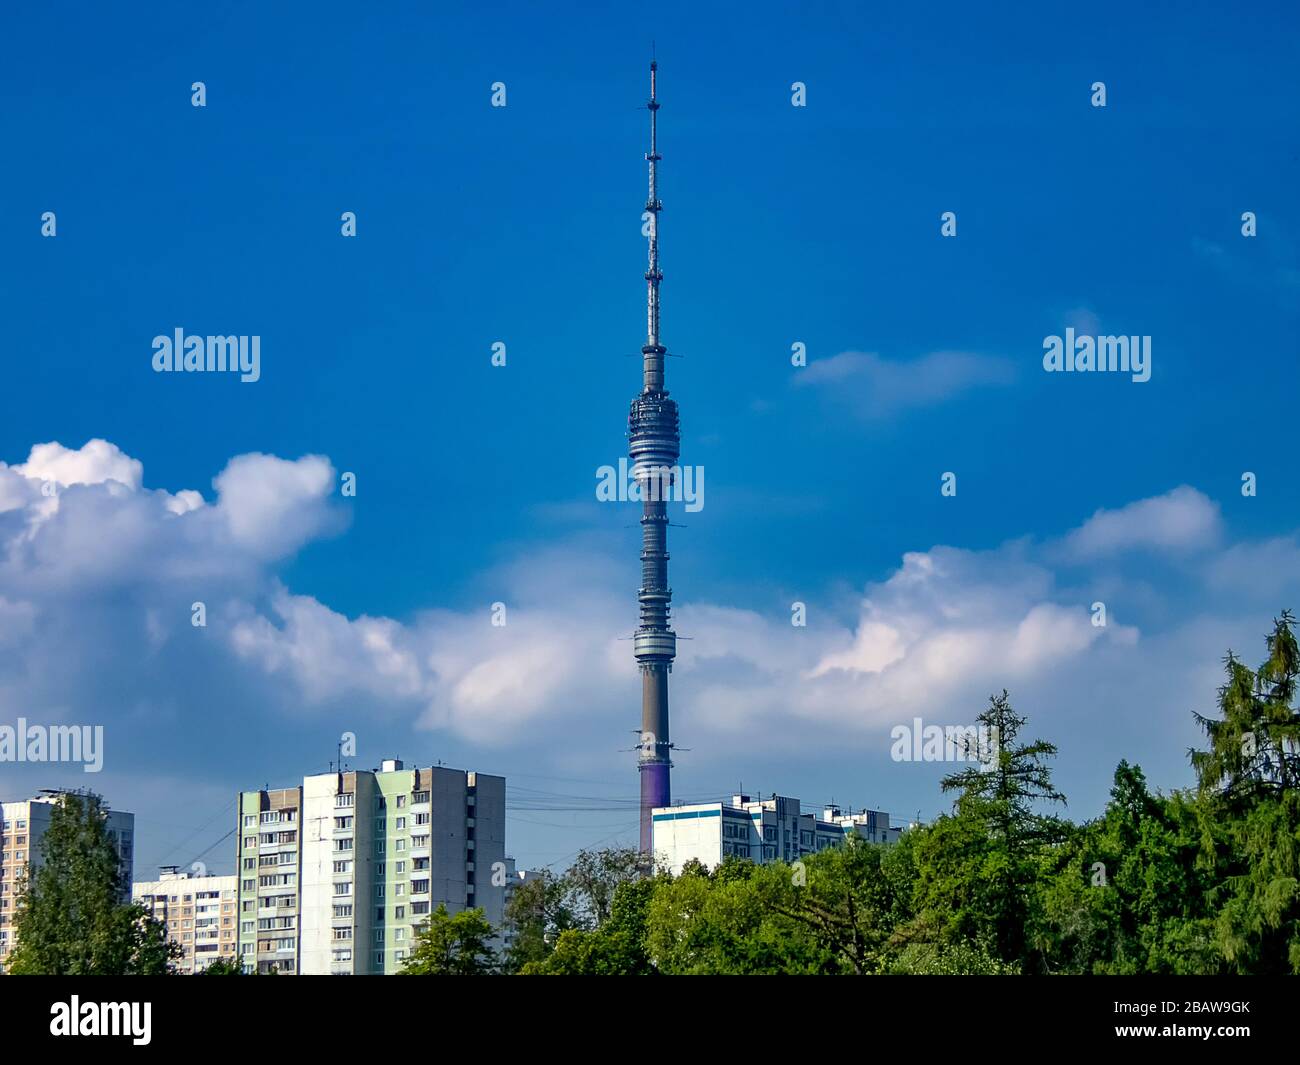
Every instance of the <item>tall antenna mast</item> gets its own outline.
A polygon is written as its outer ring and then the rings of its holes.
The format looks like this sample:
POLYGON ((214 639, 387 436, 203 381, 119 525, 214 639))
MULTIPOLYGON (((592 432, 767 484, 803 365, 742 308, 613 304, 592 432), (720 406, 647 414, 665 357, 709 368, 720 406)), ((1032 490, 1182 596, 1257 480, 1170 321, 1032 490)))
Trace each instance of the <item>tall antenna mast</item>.
POLYGON ((662 205, 658 198, 657 165, 661 158, 657 150, 657 61, 650 63, 650 150, 647 154, 649 191, 645 208, 648 242, 646 343, 643 347, 643 391, 633 400, 629 416, 630 457, 643 504, 641 561, 642 581, 638 594, 641 620, 634 637, 634 653, 642 676, 642 725, 639 762, 640 784, 640 846, 643 853, 653 857, 652 810, 671 804, 668 678, 675 656, 675 636, 669 620, 671 595, 667 577, 666 531, 668 523, 666 503, 674 478, 680 444, 678 407, 664 389, 665 348, 660 335, 660 285, 662 278, 659 259, 658 226, 662 205))
POLYGON ((657 112, 660 106, 657 100, 657 62, 653 59, 650 66, 650 98, 647 106, 650 114, 650 150, 647 154, 649 191, 645 210, 648 215, 648 268, 645 276, 647 281, 647 336, 646 347, 643 351, 645 390, 661 390, 663 386, 663 357, 665 353, 660 344, 660 304, 659 289, 662 278, 659 262, 658 239, 659 212, 663 209, 657 191, 657 164, 661 158, 657 151, 657 112))

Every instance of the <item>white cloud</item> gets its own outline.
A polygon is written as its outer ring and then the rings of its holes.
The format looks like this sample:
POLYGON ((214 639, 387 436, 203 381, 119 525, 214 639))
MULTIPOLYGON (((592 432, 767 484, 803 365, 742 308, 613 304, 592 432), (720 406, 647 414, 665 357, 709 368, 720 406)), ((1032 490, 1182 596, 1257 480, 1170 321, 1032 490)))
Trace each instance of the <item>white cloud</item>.
MULTIPOLYGON (((0 489, 19 502, 0 515, 0 716, 91 718, 109 725, 110 757, 118 736, 165 753, 214 730, 285 737, 287 728, 338 713, 438 732, 487 748, 534 750, 542 760, 615 755, 637 725, 638 679, 628 639, 635 622, 634 575, 626 562, 626 541, 570 539, 474 577, 481 601, 454 610, 444 603, 407 619, 346 614, 283 586, 279 568, 296 550, 339 527, 335 471, 323 457, 238 456, 214 479, 215 498, 146 488, 140 464, 108 444, 83 454, 53 445, 20 467, 0 467, 0 489), (39 478, 56 469, 68 478, 51 512, 39 478), (207 605, 208 627, 190 626, 190 604, 199 599, 207 605), (507 625, 490 623, 496 600, 507 604, 507 625)), ((1096 515, 1058 541, 1015 540, 982 552, 947 546, 904 554, 896 570, 865 586, 850 609, 810 591, 808 627, 792 627, 787 600, 773 594, 742 605, 686 599, 674 607, 681 644, 672 688, 676 738, 698 744, 696 759, 741 762, 756 752, 878 751, 890 725, 917 716, 946 723, 970 721, 991 692, 1006 686, 1062 727, 1085 730, 1105 685, 1138 689, 1161 670, 1182 675, 1192 654, 1206 654, 1232 622, 1207 625, 1196 615, 1168 621, 1168 592, 1140 578, 1127 581, 1114 565, 1130 547, 1188 550, 1185 594, 1206 597, 1200 611, 1240 616, 1239 572, 1296 558, 1296 541, 1227 545, 1216 506, 1187 487, 1096 515), (1108 625, 1094 628, 1089 607, 1099 593, 1108 601, 1108 625), (1098 576, 1085 572, 1098 559, 1107 565, 1098 576)), ((1280 609, 1297 582, 1294 565, 1276 575, 1268 610, 1280 609)), ((1155 705, 1150 720, 1185 720, 1189 706, 1155 705)))
POLYGON ((234 544, 258 557, 275 558, 292 553, 331 525, 327 501, 333 487, 334 471, 328 460, 320 456, 309 455, 292 462, 262 454, 245 454, 232 459, 213 482, 220 496, 219 510, 234 544))
POLYGON ((1181 486, 1163 495, 1134 502, 1116 510, 1099 509, 1083 526, 1065 538, 1065 548, 1074 557, 1089 559, 1141 549, 1183 552, 1210 547, 1218 543, 1222 533, 1222 523, 1218 506, 1202 493, 1188 486, 1181 486))
POLYGON ((826 359, 815 360, 795 373, 794 381, 797 386, 823 388, 837 401, 847 403, 863 418, 877 418, 914 408, 935 405, 973 388, 1009 384, 1015 378, 1012 364, 1006 359, 958 351, 942 351, 930 353, 909 361, 890 361, 875 353, 846 351, 826 359))
POLYGON ((52 481, 62 486, 103 484, 112 480, 131 490, 138 490, 142 484, 143 464, 125 455, 117 446, 101 439, 91 439, 81 449, 71 450, 56 442, 38 444, 32 448, 26 463, 13 467, 20 475, 40 481, 52 481))

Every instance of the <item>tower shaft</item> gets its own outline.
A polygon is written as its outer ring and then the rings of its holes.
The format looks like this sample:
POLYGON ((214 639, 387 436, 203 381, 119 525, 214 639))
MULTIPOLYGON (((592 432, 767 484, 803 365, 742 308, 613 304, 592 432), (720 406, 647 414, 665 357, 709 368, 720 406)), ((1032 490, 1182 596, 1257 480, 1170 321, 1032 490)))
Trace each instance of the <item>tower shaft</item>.
POLYGON ((641 585, 638 594, 640 617, 634 640, 634 652, 642 677, 642 722, 639 766, 640 784, 640 847, 645 854, 652 852, 652 811, 671 802, 668 678, 675 655, 675 636, 670 623, 671 592, 668 584, 667 517, 666 503, 675 480, 680 445, 678 406, 664 389, 664 365, 667 352, 660 337, 660 286, 662 279, 659 260, 658 229, 662 205, 658 198, 657 165, 661 158, 657 151, 657 64, 650 63, 650 150, 647 154, 649 190, 645 213, 648 240, 647 293, 647 331, 643 354, 643 389, 630 405, 629 432, 633 476, 640 489, 643 506, 642 518, 641 585))

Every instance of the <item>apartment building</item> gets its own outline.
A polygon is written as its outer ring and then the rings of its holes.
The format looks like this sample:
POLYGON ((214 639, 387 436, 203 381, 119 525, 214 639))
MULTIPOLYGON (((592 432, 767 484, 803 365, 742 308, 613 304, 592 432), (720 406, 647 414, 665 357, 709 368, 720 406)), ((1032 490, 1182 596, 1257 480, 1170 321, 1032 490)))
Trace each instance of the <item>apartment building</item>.
MULTIPOLYGON (((518 870, 515 857, 506 856, 505 861, 504 876, 497 879, 504 879, 503 910, 508 915, 511 903, 518 890, 526 884, 541 878, 543 873, 539 870, 518 870)), ((498 940, 498 946, 501 951, 509 950, 515 939, 515 927, 507 920, 503 922, 498 940)))
POLYGON ((239 802, 239 953, 246 971, 349 975, 398 973, 404 964, 424 919, 442 903, 451 912, 480 906, 495 927, 503 923, 505 891, 505 779, 501 777, 437 766, 409 769, 395 759, 384 761, 378 770, 337 772, 306 777, 298 788, 242 793, 239 802))
POLYGON ((762 863, 779 860, 789 862, 843 842, 847 835, 854 832, 873 842, 895 842, 903 830, 890 826, 888 814, 882 811, 844 812, 837 807, 826 807, 820 816, 802 811, 799 799, 780 795, 758 800, 738 793, 730 801, 659 808, 652 811, 653 850, 656 858, 676 876, 693 859, 712 869, 730 855, 762 863))
POLYGON ((237 876, 196 876, 172 866, 161 867, 158 880, 134 883, 131 897, 166 926, 168 938, 179 945, 184 953, 172 966, 182 975, 200 973, 216 960, 222 959, 233 962, 237 957, 237 876))
MULTIPOLYGON (((41 861, 40 842, 49 825, 52 812, 61 792, 50 788, 31 800, 0 802, 0 970, 16 944, 15 915, 19 887, 27 867, 38 868, 41 861)), ((119 857, 123 902, 130 900, 133 863, 134 833, 134 813, 106 810, 106 832, 119 857)))
POLYGON ((289 788, 240 793, 238 805, 237 894, 239 925, 238 954, 245 971, 292 973, 298 972, 298 920, 302 786, 289 788))

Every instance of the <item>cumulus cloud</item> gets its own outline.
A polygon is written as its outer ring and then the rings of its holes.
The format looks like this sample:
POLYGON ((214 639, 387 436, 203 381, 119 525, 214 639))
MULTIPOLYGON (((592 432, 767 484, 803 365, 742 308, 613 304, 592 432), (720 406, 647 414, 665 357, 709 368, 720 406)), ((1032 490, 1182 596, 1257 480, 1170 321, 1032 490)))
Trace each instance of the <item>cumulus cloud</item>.
POLYGON ((65 487, 77 484, 92 485, 112 481, 132 490, 138 489, 142 482, 143 466, 140 462, 127 456, 115 445, 101 439, 92 439, 80 449, 71 450, 56 442, 38 444, 32 448, 27 462, 14 467, 15 472, 26 478, 52 482, 65 487))
POLYGON ((886 360, 876 353, 846 351, 826 359, 816 360, 796 373, 795 386, 822 389, 838 402, 846 403, 863 418, 880 418, 910 409, 940 404, 972 388, 1010 384, 1014 379, 1013 365, 1006 359, 960 351, 938 351, 907 361, 886 360))
MULTIPOLYGON (((322 456, 237 455, 214 477, 212 495, 149 488, 140 463, 102 441, 78 450, 43 444, 21 465, 0 468, 6 509, 0 515, 0 715, 101 720, 125 727, 108 735, 148 736, 161 752, 195 744, 204 757, 223 729, 222 750, 258 728, 275 737, 314 718, 336 714, 439 732, 487 749, 514 746, 554 759, 584 747, 611 756, 635 725, 638 680, 628 637, 634 621, 624 542, 572 537, 476 576, 482 601, 467 607, 435 602, 413 617, 354 616, 284 585, 281 565, 302 547, 341 528, 335 471, 322 456), (194 601, 207 605, 207 627, 189 624, 194 601), (492 625, 491 603, 505 603, 507 624, 492 625)), ((1064 713, 1085 714, 1101 679, 1138 686, 1164 655, 1176 670, 1194 653, 1218 656, 1224 627, 1182 623, 1196 647, 1179 644, 1177 623, 1153 631, 1139 619, 1159 593, 1117 574, 1113 564, 1136 546, 1186 560, 1187 585, 1222 603, 1237 603, 1234 574, 1261 559, 1294 560, 1296 541, 1228 545, 1217 507, 1199 491, 1184 487, 1095 515, 1054 541, 1020 539, 982 551, 944 545, 905 554, 893 570, 863 584, 851 603, 809 596, 807 627, 791 626, 787 598, 764 593, 743 604, 688 599, 675 604, 676 627, 682 635, 673 686, 676 728, 707 749, 742 758, 759 751, 875 750, 892 725, 919 716, 946 724, 970 721, 991 692, 1007 685, 1064 713), (1109 607, 1106 626, 1094 625, 1092 602, 1103 593, 1109 607), (1094 560, 1106 564, 1104 594, 1087 570, 1094 560)))
POLYGON ((334 470, 326 458, 311 455, 292 461, 257 453, 234 457, 213 482, 219 494, 218 510, 232 545, 257 557, 277 558, 291 553, 332 525, 327 500, 333 488, 334 470))
POLYGON ((1218 542, 1222 534, 1222 522, 1218 506, 1202 493, 1188 486, 1181 486, 1163 495, 1135 502, 1115 510, 1100 509, 1086 522, 1065 539, 1065 548, 1074 556, 1085 559, 1144 549, 1182 552, 1211 547, 1218 542))
POLYGON ((805 637, 780 615, 719 614, 711 608, 683 608, 681 624, 697 636, 679 658, 684 678, 697 672, 705 680, 700 690, 686 680, 692 718, 725 731, 733 723, 779 731, 793 718, 803 718, 831 728, 844 740, 880 734, 881 729, 915 715, 939 713, 951 720, 958 706, 976 707, 990 689, 1035 678, 1081 658, 1098 641, 1132 646, 1139 633, 1130 625, 1093 626, 1088 603, 1057 588, 1051 571, 1024 556, 1023 545, 1010 546, 982 553, 944 547, 906 555, 900 568, 883 581, 866 587, 855 615, 813 626, 805 637), (712 658, 729 662, 726 670, 710 669, 712 658))

